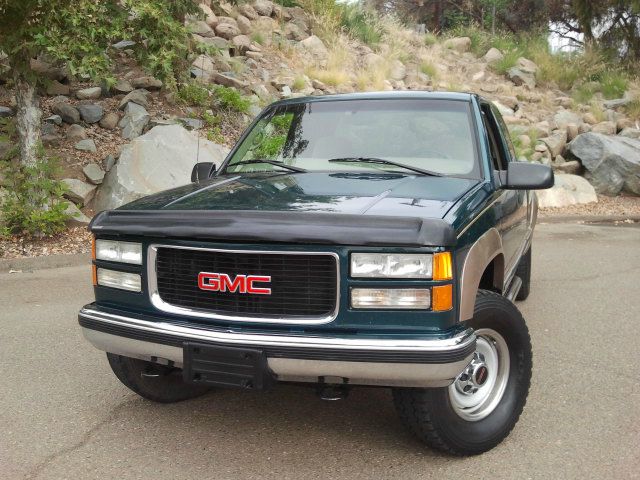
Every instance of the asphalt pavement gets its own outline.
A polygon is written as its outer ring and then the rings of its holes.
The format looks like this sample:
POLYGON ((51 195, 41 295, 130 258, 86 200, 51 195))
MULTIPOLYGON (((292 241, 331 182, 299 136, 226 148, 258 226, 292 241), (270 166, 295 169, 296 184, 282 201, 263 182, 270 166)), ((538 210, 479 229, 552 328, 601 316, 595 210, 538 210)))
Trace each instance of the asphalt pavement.
POLYGON ((454 458, 427 449, 402 428, 394 411, 388 389, 356 388, 345 401, 327 402, 318 399, 311 388, 284 385, 267 394, 220 390, 194 400, 172 405, 157 405, 141 399, 121 385, 110 371, 105 356, 82 339, 76 316, 78 309, 93 298, 88 265, 0 274, 0 479, 245 479, 249 478, 298 479, 316 478, 381 479, 529 479, 623 479, 640 478, 640 336, 640 228, 553 224, 538 226, 534 242, 533 284, 529 300, 518 304, 528 322, 534 346, 534 373, 529 399, 521 420, 506 441, 485 455, 469 458, 454 458))

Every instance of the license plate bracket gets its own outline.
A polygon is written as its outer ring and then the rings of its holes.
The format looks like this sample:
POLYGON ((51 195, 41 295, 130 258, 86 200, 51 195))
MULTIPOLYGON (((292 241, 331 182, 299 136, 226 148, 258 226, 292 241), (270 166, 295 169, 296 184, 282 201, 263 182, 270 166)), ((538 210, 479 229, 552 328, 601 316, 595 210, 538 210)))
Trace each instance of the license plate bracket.
POLYGON ((252 390, 262 390, 269 389, 275 381, 274 376, 268 366, 266 354, 261 350, 246 348, 211 345, 193 342, 185 342, 183 348, 184 356, 183 377, 186 382, 209 386, 237 388, 252 390))

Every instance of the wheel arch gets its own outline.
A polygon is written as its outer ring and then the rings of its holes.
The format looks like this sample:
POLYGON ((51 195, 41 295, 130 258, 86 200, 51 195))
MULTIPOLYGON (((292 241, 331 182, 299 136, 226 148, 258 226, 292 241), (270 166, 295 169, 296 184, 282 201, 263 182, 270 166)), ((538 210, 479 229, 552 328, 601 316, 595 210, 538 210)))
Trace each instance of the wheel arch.
POLYGON ((501 236, 496 228, 491 228, 476 240, 470 248, 465 257, 461 271, 459 321, 464 321, 473 317, 477 292, 479 288, 490 289, 502 294, 504 285, 505 261, 501 236))

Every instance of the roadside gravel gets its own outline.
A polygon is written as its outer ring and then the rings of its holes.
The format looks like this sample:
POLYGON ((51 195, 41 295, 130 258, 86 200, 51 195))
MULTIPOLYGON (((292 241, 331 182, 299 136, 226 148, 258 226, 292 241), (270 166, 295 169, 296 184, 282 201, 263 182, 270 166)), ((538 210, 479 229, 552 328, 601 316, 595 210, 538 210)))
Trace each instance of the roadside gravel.
POLYGON ((598 194, 598 203, 593 203, 576 205, 572 205, 560 208, 546 208, 540 209, 540 216, 575 216, 586 217, 591 216, 640 217, 640 197, 625 196, 609 197, 598 194))

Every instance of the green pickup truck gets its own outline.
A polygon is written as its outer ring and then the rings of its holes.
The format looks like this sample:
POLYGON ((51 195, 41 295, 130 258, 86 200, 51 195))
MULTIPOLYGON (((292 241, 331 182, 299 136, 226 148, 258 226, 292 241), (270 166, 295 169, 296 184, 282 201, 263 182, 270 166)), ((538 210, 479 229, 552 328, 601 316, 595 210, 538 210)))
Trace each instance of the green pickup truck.
POLYGON ((219 386, 269 390, 279 381, 313 386, 323 399, 343 399, 352 386, 390 387, 400 419, 429 446, 457 455, 478 454, 494 447, 510 433, 524 408, 531 380, 532 352, 527 325, 512 301, 526 299, 530 291, 531 243, 537 212, 536 195, 529 190, 553 186, 553 171, 544 165, 517 162, 504 120, 488 100, 468 93, 389 92, 288 99, 268 106, 250 126, 222 164, 198 163, 187 185, 145 197, 114 210, 99 213, 92 221, 94 302, 81 309, 78 319, 86 340, 107 353, 109 365, 122 383, 144 398, 161 403, 193 398, 219 386))

